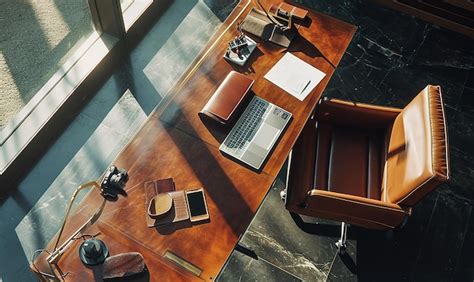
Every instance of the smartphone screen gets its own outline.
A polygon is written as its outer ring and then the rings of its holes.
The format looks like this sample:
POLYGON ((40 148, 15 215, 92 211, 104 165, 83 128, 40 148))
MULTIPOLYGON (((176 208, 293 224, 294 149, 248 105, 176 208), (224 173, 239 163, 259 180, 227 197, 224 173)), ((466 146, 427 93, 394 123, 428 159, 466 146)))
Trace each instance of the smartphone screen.
POLYGON ((199 216, 202 215, 207 214, 206 209, 204 197, 202 190, 197 192, 187 193, 188 200, 190 213, 191 213, 191 217, 199 216))

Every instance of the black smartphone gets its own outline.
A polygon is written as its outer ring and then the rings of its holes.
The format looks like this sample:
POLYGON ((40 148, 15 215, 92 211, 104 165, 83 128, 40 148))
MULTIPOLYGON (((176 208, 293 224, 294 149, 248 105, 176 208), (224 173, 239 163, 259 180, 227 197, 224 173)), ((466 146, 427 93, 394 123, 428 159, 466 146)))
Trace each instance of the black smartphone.
POLYGON ((198 189, 185 191, 188 210, 190 217, 190 221, 192 222, 209 219, 209 215, 207 205, 203 188, 198 189))

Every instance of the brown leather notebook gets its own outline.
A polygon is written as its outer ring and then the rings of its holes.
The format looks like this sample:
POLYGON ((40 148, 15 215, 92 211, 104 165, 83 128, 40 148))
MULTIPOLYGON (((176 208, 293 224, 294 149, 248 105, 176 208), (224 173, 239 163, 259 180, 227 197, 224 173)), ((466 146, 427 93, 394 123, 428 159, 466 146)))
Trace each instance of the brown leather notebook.
POLYGON ((239 105, 244 99, 254 83, 254 80, 246 76, 235 71, 231 71, 217 89, 199 114, 202 117, 208 117, 222 124, 226 124, 231 120, 239 105))
POLYGON ((293 16, 293 18, 300 20, 304 20, 306 18, 308 11, 304 9, 294 6, 285 2, 283 2, 278 5, 272 5, 269 10, 270 13, 278 17, 280 17, 279 12, 278 14, 279 9, 282 13, 287 12, 293 16))
POLYGON ((145 195, 145 213, 147 226, 151 227, 189 219, 189 216, 184 191, 175 191, 174 182, 172 178, 166 178, 168 179, 157 180, 144 183, 145 195), (164 215, 155 219, 149 216, 146 210, 152 198, 156 196, 159 193, 169 193, 173 199, 173 205, 171 210, 164 215))

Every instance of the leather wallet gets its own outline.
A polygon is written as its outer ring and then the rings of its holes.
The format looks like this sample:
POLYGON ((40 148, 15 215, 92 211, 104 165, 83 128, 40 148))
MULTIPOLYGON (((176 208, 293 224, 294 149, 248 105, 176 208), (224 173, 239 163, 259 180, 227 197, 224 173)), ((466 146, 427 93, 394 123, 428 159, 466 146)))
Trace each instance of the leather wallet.
POLYGON ((235 71, 231 71, 217 89, 199 114, 202 117, 208 117, 222 124, 227 124, 233 117, 238 107, 244 99, 254 83, 254 80, 246 76, 235 71))
POLYGON ((288 47, 296 34, 295 28, 291 22, 291 17, 285 22, 286 26, 280 23, 275 23, 276 19, 272 16, 273 20, 263 11, 259 10, 255 8, 253 8, 246 17, 243 22, 241 26, 242 30, 249 33, 254 35, 260 38, 264 41, 269 41, 284 47, 288 47))
MULTIPOLYGON (((308 13, 308 11, 304 9, 294 6, 285 2, 283 2, 278 5, 272 5, 269 10, 270 13, 279 18, 281 18, 283 14, 287 13, 296 19, 300 20, 304 20, 306 17, 308 13)), ((284 19, 287 16, 283 16, 284 19)))

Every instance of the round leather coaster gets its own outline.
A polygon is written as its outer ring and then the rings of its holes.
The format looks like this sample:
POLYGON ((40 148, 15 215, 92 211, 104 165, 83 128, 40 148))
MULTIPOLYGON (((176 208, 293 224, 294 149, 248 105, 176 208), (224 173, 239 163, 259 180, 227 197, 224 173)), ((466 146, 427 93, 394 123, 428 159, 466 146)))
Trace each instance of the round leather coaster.
POLYGON ((148 207, 148 215, 152 217, 158 217, 165 214, 171 210, 173 202, 173 198, 167 193, 163 193, 157 195, 153 198, 151 200, 148 207))

